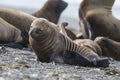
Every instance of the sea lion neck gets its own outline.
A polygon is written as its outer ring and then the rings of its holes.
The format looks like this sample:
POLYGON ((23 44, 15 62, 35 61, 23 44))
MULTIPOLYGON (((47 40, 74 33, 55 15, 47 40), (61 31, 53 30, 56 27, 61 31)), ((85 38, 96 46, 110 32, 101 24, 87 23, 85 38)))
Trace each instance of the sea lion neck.
POLYGON ((86 14, 86 11, 89 11, 97 9, 97 10, 101 9, 106 10, 111 12, 112 7, 115 1, 116 0, 83 0, 81 3, 81 8, 82 8, 84 13, 86 14))

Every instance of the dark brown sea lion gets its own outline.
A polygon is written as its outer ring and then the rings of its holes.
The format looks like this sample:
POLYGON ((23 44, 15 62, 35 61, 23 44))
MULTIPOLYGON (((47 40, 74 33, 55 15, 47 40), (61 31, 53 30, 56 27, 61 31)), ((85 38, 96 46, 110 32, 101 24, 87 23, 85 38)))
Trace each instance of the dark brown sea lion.
POLYGON ((21 11, 16 10, 12 9, 2 8, 0 8, 0 17, 2 18, 9 23, 21 30, 29 30, 30 28, 30 26, 32 22, 32 21, 36 18, 28 14, 21 11))
POLYGON ((0 19, 0 45, 10 46, 13 47, 12 45, 16 46, 16 48, 20 46, 21 43, 21 47, 24 47, 22 45, 28 44, 26 43, 25 42, 23 37, 25 36, 21 35, 22 32, 18 29, 12 25, 8 23, 4 20, 1 18, 0 19), (9 43, 10 43, 10 44, 6 44, 9 43), (14 44, 11 43, 16 43, 14 44))
POLYGON ((99 37, 95 39, 95 42, 98 43, 101 48, 103 52, 103 54, 101 55, 111 57, 116 60, 120 61, 120 42, 117 42, 111 39, 104 37, 99 37))
MULTIPOLYGON (((0 8, 0 17, 7 21, 7 22, 11 24, 22 31, 24 30, 28 31, 27 30, 29 31, 30 27, 31 24, 34 19, 36 19, 36 17, 34 17, 28 14, 21 11, 15 10, 14 9, 0 8)), ((76 39, 76 38, 75 34, 71 31, 67 29, 66 29, 68 36, 70 36, 71 39, 76 39)), ((47 14, 46 15, 47 17, 47 14)))
POLYGON ((112 14, 112 11, 111 10, 113 5, 115 1, 116 0, 83 0, 81 4, 81 8, 83 11, 83 13, 86 19, 89 23, 91 28, 91 34, 92 32, 91 39, 94 39, 99 36, 109 37, 111 39, 118 41, 120 41, 120 36, 115 34, 120 34, 120 20, 116 19, 112 14))
POLYGON ((82 32, 82 35, 84 39, 92 38, 91 37, 90 29, 91 31, 90 26, 85 17, 81 8, 79 8, 79 23, 81 30, 80 32, 82 32))
POLYGON ((102 67, 106 67, 110 64, 109 63, 107 59, 102 59, 91 49, 87 47, 79 45, 73 42, 66 34, 64 28, 64 26, 61 26, 57 27, 57 25, 53 23, 48 21, 48 20, 41 18, 37 19, 35 19, 31 25, 31 28, 29 32, 29 40, 30 44, 35 52, 36 56, 37 54, 37 59, 43 62, 47 62, 54 61, 60 63, 64 63, 77 65, 88 66, 102 67), (80 59, 85 59, 83 60, 80 59), (88 61, 86 62, 83 61, 88 61))
POLYGON ((68 5, 65 1, 61 0, 47 0, 43 7, 41 9, 34 13, 31 14, 34 16, 40 18, 44 18, 52 22, 57 24, 60 16, 63 11, 67 6, 68 5))

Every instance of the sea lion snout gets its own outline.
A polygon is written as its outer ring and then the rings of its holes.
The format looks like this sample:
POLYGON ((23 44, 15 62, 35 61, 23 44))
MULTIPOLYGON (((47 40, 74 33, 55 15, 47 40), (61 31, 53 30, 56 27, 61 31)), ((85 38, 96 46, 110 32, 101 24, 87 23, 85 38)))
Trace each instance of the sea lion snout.
POLYGON ((60 9, 62 12, 68 5, 68 3, 62 0, 59 0, 59 1, 61 5, 57 7, 59 8, 57 9, 60 9))
POLYGON ((37 28, 33 28, 35 29, 31 30, 29 34, 32 35, 36 35, 42 33, 43 29, 37 28))

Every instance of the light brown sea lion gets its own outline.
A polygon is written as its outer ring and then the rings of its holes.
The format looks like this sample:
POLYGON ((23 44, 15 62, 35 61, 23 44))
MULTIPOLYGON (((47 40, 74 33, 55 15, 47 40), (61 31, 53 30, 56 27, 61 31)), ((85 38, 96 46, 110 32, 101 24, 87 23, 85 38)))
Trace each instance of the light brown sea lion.
POLYGON ((115 34, 120 34, 120 20, 116 19, 112 14, 112 11, 111 10, 113 5, 115 1, 116 0, 83 0, 81 4, 81 8, 83 11, 83 13, 86 19, 89 23, 91 28, 91 34, 92 32, 91 39, 94 39, 99 36, 109 37, 111 39, 118 41, 120 41, 120 36, 115 34))
MULTIPOLYGON (((75 33, 71 32, 73 31, 69 29, 67 29, 68 23, 66 22, 61 23, 58 27, 61 26, 63 26, 65 31, 64 30, 64 34, 66 34, 70 39, 74 40, 78 38, 79 37, 76 37, 75 33)), ((63 30, 63 29, 62 28, 62 30, 63 30)))
POLYGON ((103 52, 103 54, 101 55, 111 57, 116 60, 120 61, 120 42, 117 42, 111 39, 104 37, 97 37, 95 40, 96 44, 97 42, 101 48, 103 52))
POLYGON ((34 13, 31 14, 34 16, 40 18, 45 18, 50 21, 57 24, 60 16, 63 11, 67 6, 68 5, 65 1, 61 0, 47 0, 43 7, 41 9, 34 13))
POLYGON ((1 18, 0 19, 0 45, 3 46, 7 46, 17 48, 22 48, 23 46, 26 47, 27 46, 27 42, 25 40, 25 36, 27 35, 22 35, 22 32, 18 29, 12 25, 8 23, 4 20, 1 18))
POLYGON ((30 26, 32 22, 32 21, 36 18, 30 15, 31 14, 24 13, 24 12, 12 9, 2 8, 0 8, 0 17, 2 18, 9 23, 21 30, 29 30, 30 28, 30 26))
POLYGON ((36 56, 37 54, 37 59, 43 62, 47 62, 54 61, 60 63, 64 63, 77 65, 88 66, 103 67, 107 67, 109 64, 108 59, 103 59, 99 56, 91 49, 87 47, 79 45, 73 42, 66 34, 64 28, 64 26, 60 26, 58 27, 53 23, 48 21, 48 20, 41 18, 37 19, 35 19, 31 25, 31 27, 29 33, 29 40, 30 44, 35 52, 36 56))

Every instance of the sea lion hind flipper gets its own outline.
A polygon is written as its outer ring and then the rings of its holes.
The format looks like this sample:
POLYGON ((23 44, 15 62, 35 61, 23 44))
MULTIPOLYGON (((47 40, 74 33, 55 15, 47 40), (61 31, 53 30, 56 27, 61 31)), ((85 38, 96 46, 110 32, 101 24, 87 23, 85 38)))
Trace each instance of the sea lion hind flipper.
POLYGON ((65 59, 69 58, 67 59, 72 59, 73 57, 74 62, 71 64, 75 65, 87 67, 94 67, 95 65, 89 60, 80 54, 76 52, 72 51, 68 51, 67 49, 67 56, 66 54, 67 58, 65 59))
POLYGON ((64 34, 64 35, 68 36, 66 30, 66 28, 65 27, 69 24, 66 22, 64 22, 59 25, 60 33, 64 34))
POLYGON ((0 46, 10 47, 11 48, 22 49, 24 47, 20 44, 18 43, 10 42, 12 43, 0 44, 0 46))
POLYGON ((70 56, 71 54, 72 57, 68 57, 71 58, 73 57, 73 54, 74 54, 74 64, 72 65, 77 65, 87 67, 109 67, 109 63, 108 58, 102 58, 98 59, 94 62, 95 61, 91 61, 85 57, 78 53, 73 51, 67 51, 68 55, 70 56))
POLYGON ((109 65, 110 63, 108 58, 102 58, 98 60, 97 61, 97 67, 109 67, 109 65))

